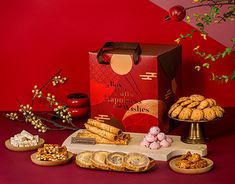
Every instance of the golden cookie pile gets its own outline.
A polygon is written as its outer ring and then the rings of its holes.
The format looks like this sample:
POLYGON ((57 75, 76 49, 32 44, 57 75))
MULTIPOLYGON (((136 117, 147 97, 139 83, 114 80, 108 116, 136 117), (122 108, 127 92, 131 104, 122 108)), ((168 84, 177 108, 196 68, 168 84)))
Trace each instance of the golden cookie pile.
POLYGON ((204 159, 202 159, 200 155, 196 153, 191 154, 191 152, 187 152, 187 153, 182 155, 178 161, 177 159, 176 166, 183 169, 197 169, 207 167, 208 165, 207 161, 204 159))
POLYGON ((224 109, 218 105, 217 104, 215 100, 211 98, 206 98, 203 96, 198 94, 194 94, 188 97, 182 97, 178 99, 176 103, 173 104, 168 112, 168 115, 173 118, 176 118, 182 120, 187 120, 198 121, 203 120, 210 121, 216 119, 214 118, 219 118, 223 117, 224 109))
POLYGON ((76 156, 76 164, 81 167, 86 168, 104 170, 118 171, 133 172, 143 172, 148 170, 154 166, 155 165, 155 161, 147 156, 140 153, 131 153, 127 154, 122 152, 113 152, 113 153, 105 151, 83 151, 76 156))

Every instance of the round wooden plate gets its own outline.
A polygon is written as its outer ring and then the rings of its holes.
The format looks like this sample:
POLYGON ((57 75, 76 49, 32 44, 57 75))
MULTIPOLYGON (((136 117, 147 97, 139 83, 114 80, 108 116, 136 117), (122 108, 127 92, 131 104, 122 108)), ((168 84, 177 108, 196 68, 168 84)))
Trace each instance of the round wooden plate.
POLYGON ((36 158, 37 151, 35 154, 34 152, 31 156, 31 158, 32 162, 38 165, 43 166, 53 166, 62 165, 67 163, 73 158, 73 154, 70 152, 68 152, 68 158, 66 160, 50 161, 41 161, 36 158))
POLYGON ((176 162, 181 158, 178 157, 173 159, 169 162, 169 164, 171 169, 176 172, 186 174, 198 174, 205 173, 209 171, 213 168, 213 161, 209 159, 205 158, 202 158, 207 161, 208 165, 207 167, 196 169, 186 169, 180 168, 176 166, 176 162))
POLYGON ((42 147, 45 142, 45 140, 41 138, 39 138, 39 141, 37 145, 36 146, 24 147, 16 147, 11 144, 9 139, 5 141, 5 144, 6 148, 12 151, 29 151, 36 150, 40 147, 42 147))

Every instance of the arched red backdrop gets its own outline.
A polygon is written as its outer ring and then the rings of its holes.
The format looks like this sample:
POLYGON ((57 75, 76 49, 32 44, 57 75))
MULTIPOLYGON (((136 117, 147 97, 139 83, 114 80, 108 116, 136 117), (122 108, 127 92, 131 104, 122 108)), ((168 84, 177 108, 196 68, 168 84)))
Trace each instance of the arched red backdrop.
MULTIPOLYGON (((59 100, 64 101, 67 94, 71 92, 82 92, 89 93, 89 70, 88 51, 98 49, 105 41, 117 41, 151 43, 173 43, 180 33, 187 33, 193 28, 183 22, 178 23, 172 22, 164 22, 163 19, 167 12, 149 1, 143 0, 112 0, 101 0, 97 1, 93 0, 72 0, 68 1, 64 0, 26 0, 22 1, 14 0, 9 1, 0 1, 0 8, 0 83, 1 87, 0 96, 0 110, 18 110, 17 97, 23 104, 31 102, 31 91, 34 85, 42 86, 58 69, 63 68, 62 74, 69 78, 67 84, 62 87, 51 91, 56 93, 59 100)), ((221 44, 210 38, 205 42, 199 36, 195 36, 193 39, 183 42, 183 51, 182 80, 183 88, 182 95, 188 95, 192 93, 200 93, 216 99, 221 106, 235 106, 235 100, 234 96, 235 86, 235 81, 225 84, 214 82, 209 80, 209 73, 204 71, 196 72, 193 68, 195 64, 202 62, 198 57, 193 54, 192 49, 197 41, 208 51, 215 53, 224 48, 221 44)), ((225 74, 232 71, 235 67, 235 65, 228 56, 224 61, 218 62, 210 69, 220 74, 225 74), (225 65, 222 63, 230 63, 225 65)))

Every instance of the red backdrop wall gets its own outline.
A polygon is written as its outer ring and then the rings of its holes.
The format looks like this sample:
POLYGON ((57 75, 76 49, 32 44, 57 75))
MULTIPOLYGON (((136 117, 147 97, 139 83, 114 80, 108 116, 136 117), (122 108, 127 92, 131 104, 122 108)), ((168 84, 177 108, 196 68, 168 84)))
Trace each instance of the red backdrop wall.
MULTIPOLYGON (((67 93, 74 92, 82 92, 89 93, 89 86, 88 51, 99 48, 105 41, 123 41, 147 43, 174 43, 174 39, 181 33, 185 33, 193 29, 184 22, 177 23, 173 22, 164 22, 163 18, 167 13, 166 11, 146 0, 112 0, 101 0, 97 1, 93 0, 72 0, 68 1, 64 0, 26 0, 22 1, 14 0, 0 2, 0 78, 1 82, 0 101, 0 110, 18 110, 17 97, 23 104, 31 102, 31 91, 34 85, 42 86, 58 69, 62 68, 64 72, 60 73, 70 78, 65 86, 55 91, 59 100, 64 101, 67 93)), ((199 42, 206 49, 215 53, 225 47, 210 38, 205 42, 198 35, 192 39, 183 42, 183 63, 182 67, 183 71, 182 78, 183 88, 182 95, 188 95, 192 93, 201 93, 209 97, 215 98, 221 106, 235 106, 234 92, 235 88, 235 81, 226 84, 210 81, 208 72, 203 71, 197 72, 193 69, 194 65, 201 61, 191 52, 195 41, 199 42)), ((210 69, 220 74, 231 72, 234 67, 234 63, 230 61, 231 58, 227 57, 225 61, 217 63, 210 69), (224 66, 223 62, 230 63, 224 66)))

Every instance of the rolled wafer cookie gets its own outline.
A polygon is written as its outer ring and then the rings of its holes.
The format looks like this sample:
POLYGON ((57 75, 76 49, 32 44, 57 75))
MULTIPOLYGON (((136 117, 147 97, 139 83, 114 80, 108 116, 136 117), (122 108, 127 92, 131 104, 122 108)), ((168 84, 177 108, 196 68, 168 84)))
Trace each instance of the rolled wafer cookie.
POLYGON ((113 141, 117 140, 118 136, 117 135, 112 133, 105 130, 103 130, 99 128, 86 123, 84 124, 86 129, 91 132, 100 136, 109 140, 113 141))
POLYGON ((130 135, 129 134, 125 134, 127 135, 126 138, 123 139, 119 138, 115 141, 111 141, 100 136, 96 134, 90 132, 86 130, 82 130, 84 131, 78 133, 77 136, 77 137, 82 138, 95 138, 97 144, 108 144, 123 145, 127 145, 130 139, 130 135))
POLYGON ((109 125, 105 123, 100 122, 94 119, 88 119, 87 124, 97 127, 103 130, 105 130, 114 134, 119 135, 122 133, 122 130, 113 126, 109 125))

